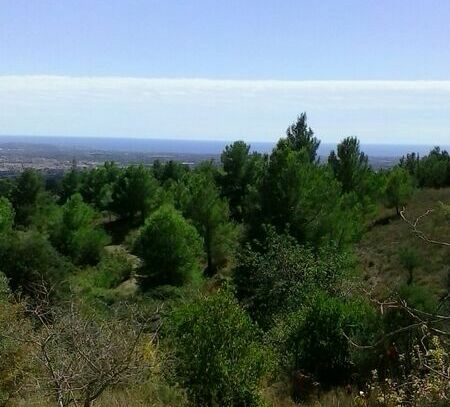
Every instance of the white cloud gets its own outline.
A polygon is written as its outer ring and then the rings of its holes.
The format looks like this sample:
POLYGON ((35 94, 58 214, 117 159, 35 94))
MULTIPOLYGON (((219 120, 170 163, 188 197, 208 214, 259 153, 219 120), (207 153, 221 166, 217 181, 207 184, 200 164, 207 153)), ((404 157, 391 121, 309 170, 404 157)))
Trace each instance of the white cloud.
POLYGON ((0 76, 0 134, 59 134, 63 135, 124 136, 233 139, 238 138, 268 140, 275 140, 299 112, 308 111, 312 125, 323 140, 332 141, 349 134, 359 135, 364 142, 395 142, 450 143, 450 81, 316 81, 169 79, 114 77, 20 76, 0 76))

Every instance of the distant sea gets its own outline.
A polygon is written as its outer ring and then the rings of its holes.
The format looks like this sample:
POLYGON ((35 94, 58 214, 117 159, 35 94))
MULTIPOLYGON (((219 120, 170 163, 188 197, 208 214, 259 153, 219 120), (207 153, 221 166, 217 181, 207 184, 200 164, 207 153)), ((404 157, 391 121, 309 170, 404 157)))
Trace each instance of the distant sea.
MULTIPOLYGON (((68 137, 46 136, 11 136, 5 135, 0 137, 0 144, 8 143, 17 143, 49 145, 67 150, 74 149, 124 152, 186 154, 214 155, 220 154, 230 141, 202 140, 158 139, 131 138, 125 137, 121 138, 93 137, 68 137)), ((362 151, 371 157, 400 157, 406 153, 415 152, 423 155, 429 152, 433 145, 395 144, 361 144, 362 151)), ((248 142, 253 150, 263 153, 270 152, 276 144, 275 142, 248 142)), ((327 156, 331 150, 336 148, 336 144, 330 143, 321 143, 319 150, 319 156, 327 156)), ((442 149, 450 150, 450 146, 441 146, 442 149)))

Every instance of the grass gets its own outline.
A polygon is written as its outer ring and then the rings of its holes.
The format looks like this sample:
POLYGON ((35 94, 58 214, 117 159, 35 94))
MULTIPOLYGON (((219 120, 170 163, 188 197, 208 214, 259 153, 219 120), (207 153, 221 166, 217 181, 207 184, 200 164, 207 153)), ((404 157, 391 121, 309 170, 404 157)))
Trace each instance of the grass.
MULTIPOLYGON (((448 247, 434 245, 421 240, 412 232, 410 227, 393 211, 391 214, 386 212, 382 214, 384 221, 380 220, 363 238, 356 249, 362 274, 368 286, 374 288, 375 292, 385 293, 407 282, 408 278, 408 271, 405 266, 404 251, 415 254, 417 264, 413 271, 414 283, 430 290, 438 298, 448 292, 449 286, 450 262, 450 251, 448 247)), ((450 204, 450 188, 436 190, 432 189, 417 190, 406 209, 407 219, 415 219, 430 209, 436 210, 420 222, 420 228, 429 236, 436 240, 450 241, 450 220, 443 215, 439 203, 450 204)))

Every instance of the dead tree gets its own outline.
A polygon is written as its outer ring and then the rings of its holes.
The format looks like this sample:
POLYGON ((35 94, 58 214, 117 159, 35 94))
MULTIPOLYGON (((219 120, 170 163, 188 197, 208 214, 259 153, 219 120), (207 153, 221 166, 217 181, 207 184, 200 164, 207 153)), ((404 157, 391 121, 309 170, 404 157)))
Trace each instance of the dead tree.
POLYGON ((32 338, 27 339, 34 343, 34 356, 41 368, 34 378, 37 385, 45 394, 54 398, 58 407, 78 406, 89 407, 107 388, 136 381, 146 373, 146 368, 141 361, 140 349, 141 343, 155 340, 155 333, 146 333, 148 325, 147 320, 141 321, 133 312, 125 312, 126 318, 119 316, 104 318, 80 308, 76 303, 70 302, 66 308, 48 308, 46 303, 40 303, 29 310, 38 325, 32 338))

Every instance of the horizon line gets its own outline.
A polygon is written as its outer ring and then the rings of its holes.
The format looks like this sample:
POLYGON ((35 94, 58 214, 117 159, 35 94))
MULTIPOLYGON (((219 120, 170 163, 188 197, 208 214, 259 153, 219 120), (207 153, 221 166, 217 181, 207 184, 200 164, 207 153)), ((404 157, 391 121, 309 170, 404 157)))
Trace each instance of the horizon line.
MULTIPOLYGON (((281 137, 274 141, 254 140, 246 140, 239 138, 222 139, 190 138, 178 138, 174 137, 166 138, 135 136, 109 136, 73 135, 40 134, 0 134, 0 137, 26 137, 31 138, 35 137, 62 138, 80 138, 88 140, 91 139, 104 139, 137 140, 169 141, 192 142, 201 142, 224 143, 232 143, 238 141, 243 141, 247 144, 251 145, 252 143, 267 144, 276 144, 281 137)), ((409 146, 432 147, 450 147, 450 144, 416 143, 408 143, 402 142, 394 143, 384 142, 380 143, 372 142, 364 142, 356 136, 347 136, 350 137, 357 137, 361 145, 372 146, 372 145, 389 146, 409 146)), ((338 141, 322 141, 319 137, 320 145, 338 145, 345 137, 338 141)))

